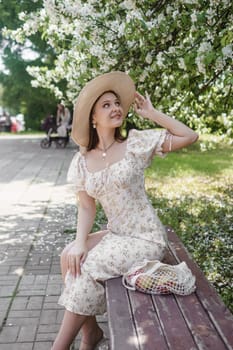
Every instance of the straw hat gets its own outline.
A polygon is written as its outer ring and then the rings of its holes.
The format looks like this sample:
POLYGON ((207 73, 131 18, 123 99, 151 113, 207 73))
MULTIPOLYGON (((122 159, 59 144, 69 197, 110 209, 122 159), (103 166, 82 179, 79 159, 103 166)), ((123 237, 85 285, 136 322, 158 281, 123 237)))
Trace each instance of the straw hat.
POLYGON ((118 71, 107 73, 97 77, 86 84, 79 94, 77 101, 75 105, 71 136, 74 141, 79 145, 83 147, 87 147, 89 143, 89 118, 91 110, 96 100, 104 93, 108 91, 113 91, 119 96, 123 111, 124 116, 125 118, 129 110, 130 106, 134 100, 135 90, 135 86, 133 80, 126 73, 118 71))

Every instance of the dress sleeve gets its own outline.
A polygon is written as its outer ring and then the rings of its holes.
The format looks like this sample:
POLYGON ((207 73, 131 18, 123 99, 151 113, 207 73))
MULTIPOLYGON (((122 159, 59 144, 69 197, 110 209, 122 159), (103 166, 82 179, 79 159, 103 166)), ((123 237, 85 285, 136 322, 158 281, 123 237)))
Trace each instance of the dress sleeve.
POLYGON ((74 156, 70 164, 67 175, 67 182, 72 185, 73 188, 75 192, 76 193, 80 191, 85 191, 85 171, 81 153, 79 152, 77 152, 74 156))
POLYGON ((128 137, 128 151, 134 154, 137 159, 141 164, 145 168, 149 166, 154 156, 157 155, 161 157, 165 157, 166 155, 162 150, 162 146, 167 136, 167 130, 163 129, 159 130, 150 129, 144 130, 138 130, 132 129, 128 137))

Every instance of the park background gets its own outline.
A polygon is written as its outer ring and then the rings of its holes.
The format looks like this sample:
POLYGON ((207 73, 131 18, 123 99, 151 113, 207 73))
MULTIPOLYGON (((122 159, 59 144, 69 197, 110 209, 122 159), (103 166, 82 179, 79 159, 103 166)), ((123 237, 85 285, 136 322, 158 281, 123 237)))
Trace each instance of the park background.
MULTIPOLYGON (((233 156, 232 147, 233 125, 232 67, 233 55, 232 47, 233 37, 233 5, 231 0, 224 0, 144 1, 127 0, 123 1, 99 0, 80 1, 66 0, 32 0, 11 1, 4 0, 0 1, 1 50, 1 66, 0 105, 13 116, 19 113, 24 114, 26 132, 39 132, 42 120, 49 114, 56 114, 56 104, 61 101, 71 109, 80 90, 85 82, 99 74, 113 70, 120 70, 128 72, 136 82, 138 90, 142 93, 148 91, 155 106, 164 112, 177 118, 199 132, 200 136, 199 142, 187 149, 171 154, 163 160, 155 159, 146 173, 146 183, 149 196, 163 223, 171 225, 180 236, 189 251, 218 291, 226 304, 233 310, 232 276, 233 264, 233 245, 232 241, 233 229, 232 214, 233 202, 233 156)), ((149 122, 143 121, 131 112, 127 123, 141 129, 155 126, 149 122)), ((100 207, 96 219, 95 227, 99 227, 105 219, 100 207)), ((65 234, 73 234, 74 226, 65 234)))

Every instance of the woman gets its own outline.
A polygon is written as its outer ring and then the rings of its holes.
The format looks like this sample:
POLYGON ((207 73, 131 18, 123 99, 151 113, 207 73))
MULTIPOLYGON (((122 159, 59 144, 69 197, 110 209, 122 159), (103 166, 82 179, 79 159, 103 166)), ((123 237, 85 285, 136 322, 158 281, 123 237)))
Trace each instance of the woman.
POLYGON ((60 137, 66 137, 67 135, 67 130, 69 126, 70 118, 71 117, 69 109, 62 104, 61 103, 57 105, 57 114, 56 119, 57 127, 57 131, 60 137))
POLYGON ((68 172, 68 180, 74 183, 79 202, 77 233, 76 240, 68 245, 64 250, 61 257, 61 264, 62 274, 65 281, 65 289, 59 301, 66 309, 61 327, 53 346, 53 350, 67 350, 81 328, 82 336, 80 350, 92 350, 103 337, 103 333, 96 321, 95 315, 105 313, 104 281, 110 278, 117 277, 125 273, 134 263, 147 259, 162 259, 166 245, 166 236, 164 228, 147 198, 144 187, 144 169, 148 167, 154 155, 163 156, 167 153, 189 145, 196 141, 199 135, 180 122, 154 109, 148 96, 144 97, 135 91, 134 83, 128 75, 122 72, 111 72, 98 77, 87 84, 80 93, 75 108, 72 132, 72 139, 82 147, 82 153, 78 152, 73 159, 68 172), (141 117, 150 119, 164 129, 158 130, 130 131, 127 139, 122 137, 120 133, 120 129, 133 101, 135 110, 141 117), (99 200, 106 214, 108 221, 107 229, 90 235, 96 212, 95 199, 99 200))

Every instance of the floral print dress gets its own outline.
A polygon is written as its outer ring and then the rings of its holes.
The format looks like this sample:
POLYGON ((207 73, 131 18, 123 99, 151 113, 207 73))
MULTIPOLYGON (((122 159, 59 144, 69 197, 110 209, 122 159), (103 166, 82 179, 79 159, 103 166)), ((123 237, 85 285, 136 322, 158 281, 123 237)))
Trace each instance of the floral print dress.
POLYGON ((146 195, 144 183, 144 169, 149 166, 154 155, 165 156, 162 152, 162 145, 166 137, 166 130, 145 130, 141 131, 131 130, 128 136, 125 154, 122 160, 112 164, 102 170, 95 172, 89 172, 86 166, 85 157, 79 152, 75 154, 69 169, 67 178, 75 187, 75 191, 85 191, 92 197, 98 200, 102 206, 108 219, 107 233, 101 240, 89 253, 81 269, 81 275, 75 278, 68 272, 66 276, 65 288, 59 300, 59 304, 63 305, 68 310, 75 313, 86 315, 92 315, 103 314, 106 310, 104 281, 111 278, 118 277, 127 272, 133 264, 145 260, 162 259, 167 242, 165 230, 149 200, 146 195))

